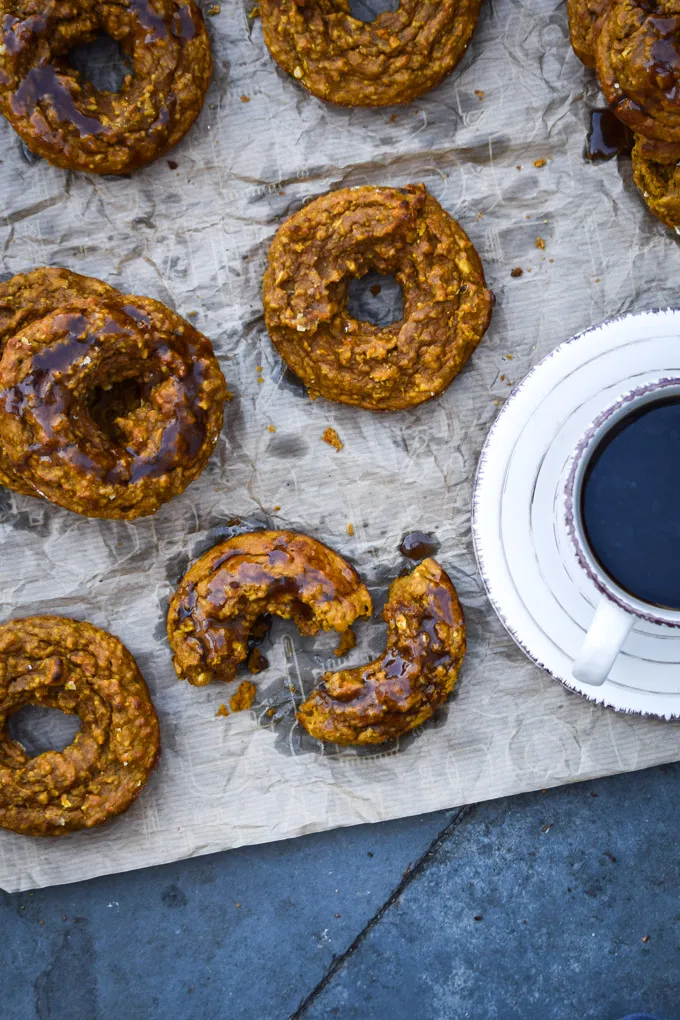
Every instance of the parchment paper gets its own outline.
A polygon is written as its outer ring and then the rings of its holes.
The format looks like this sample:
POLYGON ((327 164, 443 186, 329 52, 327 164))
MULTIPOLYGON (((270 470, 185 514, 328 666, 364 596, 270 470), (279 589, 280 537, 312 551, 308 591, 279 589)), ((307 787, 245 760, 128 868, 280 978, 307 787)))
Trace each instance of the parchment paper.
MULTIPOLYGON (((402 110, 338 110, 311 98, 276 68, 264 47, 260 24, 235 0, 208 19, 216 59, 213 85, 199 123, 171 156, 126 180, 67 174, 29 156, 4 120, 0 126, 0 239, 5 276, 41 265, 62 265, 106 280, 124 291, 157 297, 193 320, 213 340, 233 393, 217 454, 200 480, 153 518, 130 523, 88 520, 30 498, 1 494, 0 617, 53 612, 90 620, 120 636, 139 661, 160 712, 164 747, 161 765, 131 812, 100 830, 49 841, 0 832, 0 887, 10 891, 65 882, 333 827, 392 818, 648 766, 680 757, 680 735, 676 725, 615 714, 570 694, 526 660, 505 633, 487 601, 474 562, 470 532, 471 484, 485 434, 510 386, 550 349, 583 327, 624 311, 678 303, 680 257, 675 237, 648 214, 632 183, 629 161, 590 164, 582 158, 589 109, 599 101, 594 79, 569 49, 565 6, 552 0, 486 2, 472 43, 459 69, 442 87, 402 110), (195 689, 176 680, 163 630, 168 596, 190 560, 235 528, 253 524, 304 529, 347 556, 364 576, 380 609, 390 582, 407 563, 397 551, 402 534, 415 528, 433 532, 468 614, 469 654, 456 696, 438 718, 397 747, 362 753, 317 745, 294 725, 293 706, 333 661, 331 636, 309 641, 279 622, 263 648, 272 665, 257 680, 258 698, 252 711, 215 718, 237 685, 195 689), (382 416, 309 399, 287 372, 268 341, 261 314, 260 284, 269 241, 279 223, 308 199, 333 187, 366 183, 399 185, 421 180, 471 234, 498 300, 491 328, 471 363, 441 399, 412 411, 382 416), (326 427, 335 427, 345 447, 338 453, 320 439, 326 427)), ((377 652, 385 635, 382 623, 360 625, 358 646, 345 661, 356 665, 377 652)))

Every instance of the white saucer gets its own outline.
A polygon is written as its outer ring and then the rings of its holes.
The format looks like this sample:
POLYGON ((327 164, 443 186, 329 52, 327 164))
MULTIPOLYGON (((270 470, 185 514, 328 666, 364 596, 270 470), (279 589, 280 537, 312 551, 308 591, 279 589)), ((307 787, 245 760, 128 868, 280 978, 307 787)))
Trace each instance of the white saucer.
POLYGON ((641 622, 634 626, 603 687, 592 687, 573 679, 572 669, 599 599, 598 592, 578 564, 559 508, 570 456, 592 420, 621 393, 666 374, 680 375, 680 310, 659 310, 626 315, 585 331, 555 349, 529 373, 511 394, 491 429, 481 455, 473 500, 473 533, 478 565, 490 599, 505 628, 530 658, 568 688, 612 709, 669 718, 680 718, 680 630, 641 622))

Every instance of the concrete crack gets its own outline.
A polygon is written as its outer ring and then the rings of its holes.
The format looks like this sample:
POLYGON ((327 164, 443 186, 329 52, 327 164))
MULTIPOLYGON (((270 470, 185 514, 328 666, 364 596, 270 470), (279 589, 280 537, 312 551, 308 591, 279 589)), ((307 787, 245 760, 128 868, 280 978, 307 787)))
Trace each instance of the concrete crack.
POLYGON ((447 841, 458 824, 466 818, 474 809, 475 805, 463 806, 432 841, 418 860, 413 864, 408 866, 400 881, 387 899, 365 925, 345 951, 334 958, 321 979, 313 989, 302 999, 294 1013, 290 1014, 288 1020, 302 1020, 307 1009, 325 989, 387 912, 398 900, 409 885, 424 872, 440 849, 447 841))

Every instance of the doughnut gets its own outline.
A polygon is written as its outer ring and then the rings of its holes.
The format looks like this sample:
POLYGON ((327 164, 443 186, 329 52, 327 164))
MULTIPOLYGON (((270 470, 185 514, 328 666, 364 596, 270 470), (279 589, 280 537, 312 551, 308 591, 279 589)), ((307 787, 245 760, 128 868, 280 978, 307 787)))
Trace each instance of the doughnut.
POLYGON ((25 835, 54 836, 96 826, 127 810, 138 796, 160 756, 159 724, 146 684, 131 654, 117 638, 89 623, 53 616, 33 616, 0 625, 0 827, 25 835), (52 708, 80 717, 81 727, 72 743, 62 751, 49 751, 32 757, 9 735, 7 725, 13 714, 28 704, 52 708))
POLYGON ((653 5, 644 0, 614 0, 600 19, 595 49, 597 75, 604 95, 617 117, 645 138, 668 144, 680 142, 680 8, 676 0, 657 0, 653 5))
POLYGON ((647 159, 641 150, 638 138, 634 146, 632 154, 634 180, 645 202, 652 213, 667 226, 680 231, 680 167, 675 164, 666 164, 647 159))
POLYGON ((461 370, 481 340, 489 324, 493 297, 486 287, 481 263, 467 235, 420 183, 402 188, 364 186, 327 193, 299 210, 280 227, 271 245, 263 288, 266 327, 275 346, 292 371, 304 381, 312 398, 321 395, 327 399, 377 411, 398 410, 414 406, 440 394, 461 370), (348 280, 364 276, 370 269, 384 275, 393 274, 404 293, 404 319, 383 327, 353 319, 347 310, 348 280))
POLYGON ((567 9, 571 44, 576 54, 583 64, 588 67, 595 67, 595 41, 598 29, 597 23, 599 19, 611 0, 567 0, 567 9))
POLYGON ((680 6, 676 0, 574 0, 567 0, 572 45, 580 59, 588 66, 594 66, 604 95, 616 117, 636 133, 632 154, 634 180, 650 210, 666 225, 677 230, 680 226, 680 6))
POLYGON ((354 569, 338 554, 308 535, 286 531, 263 530, 236 536, 212 548, 193 565, 181 581, 169 607, 168 636, 178 677, 196 686, 204 686, 215 680, 229 682, 235 678, 237 667, 248 657, 250 636, 258 620, 268 614, 292 620, 303 635, 315 635, 321 630, 338 632, 342 637, 337 653, 342 655, 353 643, 348 634, 355 620, 372 612, 371 597, 354 569))
POLYGON ((464 617, 454 586, 437 562, 431 558, 423 560, 410 574, 393 581, 383 615, 389 627, 385 653, 370 664, 324 675, 319 686, 299 708, 298 720, 310 735, 320 740, 345 745, 373 745, 395 738, 423 724, 446 699, 454 687, 466 650, 464 617))
MULTIPOLYGON (((117 293, 108 285, 98 280, 81 276, 62 269, 46 269, 16 276, 4 283, 0 283, 0 359, 9 338, 30 322, 42 317, 62 305, 68 305, 85 297, 103 298, 117 293)), ((0 441, 0 484, 29 495, 37 496, 35 488, 24 480, 13 468, 9 458, 5 455, 0 441)))
POLYGON ((310 92, 319 98, 342 106, 378 107, 407 103, 438 85, 454 68, 465 52, 479 16, 480 0, 402 0, 397 11, 381 13, 372 23, 366 23, 351 16, 349 0, 260 0, 259 9, 265 42, 274 60, 310 92))
POLYGON ((656 140, 652 140, 638 134, 634 136, 635 144, 638 154, 646 159, 657 163, 670 164, 675 164, 680 162, 680 142, 664 142, 656 140))
POLYGON ((194 0, 119 0, 116 4, 91 0, 0 0, 0 109, 29 149, 60 168, 102 174, 124 174, 147 165, 178 143, 192 126, 202 107, 211 76, 210 45, 203 17, 194 0), (126 76, 119 92, 99 91, 67 62, 69 51, 77 45, 90 42, 103 33, 117 41, 132 63, 132 73, 126 76))
POLYGON ((0 285, 0 482, 86 516, 131 519, 154 513, 164 503, 180 493, 199 475, 214 449, 222 424, 226 385, 209 340, 164 305, 149 298, 125 295, 104 283, 60 269, 37 269, 0 285))

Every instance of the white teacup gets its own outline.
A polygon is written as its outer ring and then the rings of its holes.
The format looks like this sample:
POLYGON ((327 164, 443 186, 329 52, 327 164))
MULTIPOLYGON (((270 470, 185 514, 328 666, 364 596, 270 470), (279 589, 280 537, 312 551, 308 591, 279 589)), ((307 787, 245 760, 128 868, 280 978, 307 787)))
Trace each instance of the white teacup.
POLYGON ((597 686, 604 683, 632 627, 639 619, 663 626, 680 627, 680 612, 643 601, 622 588, 601 566, 589 545, 582 517, 582 494, 584 481, 591 458, 611 429, 634 412, 666 398, 680 397, 680 377, 659 379, 623 394, 594 420, 578 445, 573 457, 564 493, 564 508, 566 523, 579 563, 600 593, 601 597, 582 647, 572 669, 574 678, 584 683, 597 686))

